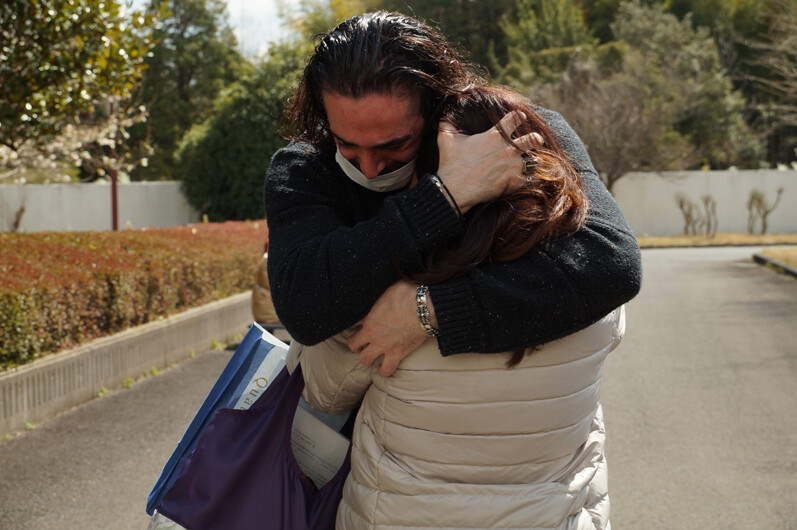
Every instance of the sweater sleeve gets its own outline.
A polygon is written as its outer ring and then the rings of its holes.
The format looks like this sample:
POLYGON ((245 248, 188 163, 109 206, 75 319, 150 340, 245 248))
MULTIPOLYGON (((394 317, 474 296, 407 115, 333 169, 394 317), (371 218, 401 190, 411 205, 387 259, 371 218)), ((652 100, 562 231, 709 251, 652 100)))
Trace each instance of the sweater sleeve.
POLYGON ((493 352, 510 351, 546 343, 587 327, 635 296, 641 288, 641 256, 636 239, 615 200, 602 183, 587 154, 583 143, 559 114, 545 109, 537 109, 555 132, 585 185, 590 204, 586 225, 573 235, 538 246, 526 255, 513 262, 484 264, 464 276, 429 286, 440 330, 439 344, 443 355, 464 352, 493 352))
MULTIPOLYGON (((462 233, 462 224, 442 194, 426 178, 411 189, 387 198, 381 208, 362 222, 349 218, 353 194, 362 199, 364 191, 344 187, 355 185, 330 173, 335 159, 323 161, 316 150, 307 144, 295 143, 274 155, 266 180, 265 196, 270 238, 268 267, 273 299, 278 316, 294 339, 312 346, 361 321, 384 290, 399 279, 399 271, 416 270, 427 251, 462 233)), ((636 240, 619 208, 593 168, 582 142, 558 113, 538 109, 554 131, 585 184, 591 205, 585 226, 575 234, 540 246, 511 263, 485 263, 466 275, 429 286, 440 330, 439 344, 442 355, 464 352, 503 352, 541 344, 585 328, 635 296, 641 287, 641 258, 636 240)))
POLYGON ((445 198, 428 179, 424 179, 411 189, 375 200, 376 192, 356 188, 356 184, 332 171, 334 158, 325 156, 308 144, 293 143, 274 155, 266 177, 265 194, 266 215, 269 226, 269 246, 268 271, 274 305, 280 320, 294 339, 306 345, 316 344, 355 324, 365 316, 381 294, 400 278, 399 271, 413 268, 430 249, 462 232, 462 223, 445 198), (371 205, 381 203, 381 208, 364 221, 357 221, 371 205))

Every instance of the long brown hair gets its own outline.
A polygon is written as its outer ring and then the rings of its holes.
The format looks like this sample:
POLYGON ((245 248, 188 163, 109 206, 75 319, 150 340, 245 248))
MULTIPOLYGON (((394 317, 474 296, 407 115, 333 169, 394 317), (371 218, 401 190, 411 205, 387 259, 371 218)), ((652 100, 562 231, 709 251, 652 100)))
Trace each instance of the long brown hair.
MULTIPOLYGON (((588 202, 583 183, 549 126, 539 115, 530 101, 508 88, 483 86, 470 88, 448 98, 440 111, 439 119, 452 123, 458 131, 470 135, 481 133, 493 127, 509 112, 520 111, 525 118, 521 126, 513 133, 500 130, 506 141, 511 143, 513 138, 536 132, 542 136, 545 144, 529 155, 536 159, 536 168, 526 184, 491 201, 474 206, 464 215, 465 229, 461 237, 449 244, 436 248, 428 254, 424 270, 411 276, 413 280, 422 283, 434 283, 465 274, 483 263, 512 261, 525 254, 533 247, 555 238, 573 233, 584 225, 588 208, 588 202)), ((419 154, 417 166, 419 175, 435 172, 440 158, 434 142, 428 142, 419 154)), ((508 366, 513 367, 521 361, 525 352, 520 350, 510 359, 508 366)), ((521 167, 519 158, 518 171, 520 179, 521 167)))
POLYGON ((317 36, 315 48, 304 70, 299 83, 283 117, 282 125, 290 138, 304 140, 318 145, 331 141, 326 113, 323 103, 323 92, 330 91, 355 99, 371 93, 390 93, 398 89, 408 89, 420 95, 422 113, 426 119, 438 108, 446 97, 471 85, 484 83, 465 53, 454 48, 440 33, 424 22, 400 14, 380 11, 359 15, 345 21, 328 33, 317 36))

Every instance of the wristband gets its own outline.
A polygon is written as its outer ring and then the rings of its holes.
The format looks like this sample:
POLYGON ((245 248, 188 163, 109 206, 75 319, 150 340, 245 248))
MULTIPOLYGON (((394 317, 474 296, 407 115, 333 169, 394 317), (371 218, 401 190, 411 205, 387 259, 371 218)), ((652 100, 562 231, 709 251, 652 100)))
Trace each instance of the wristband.
POLYGON ((461 210, 450 191, 445 184, 438 174, 434 174, 430 177, 432 181, 444 195, 447 195, 454 207, 457 213, 459 218, 463 217, 461 210))
POLYGON ((425 333, 430 337, 439 337, 439 331, 433 328, 431 324, 427 301, 428 286, 423 285, 419 285, 416 290, 417 315, 421 326, 425 333))

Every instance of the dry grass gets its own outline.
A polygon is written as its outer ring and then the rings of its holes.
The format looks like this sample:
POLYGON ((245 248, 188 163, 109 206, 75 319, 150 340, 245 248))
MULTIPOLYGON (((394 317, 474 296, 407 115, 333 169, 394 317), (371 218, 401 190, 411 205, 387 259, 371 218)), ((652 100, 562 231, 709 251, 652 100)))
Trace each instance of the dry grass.
POLYGON ((763 250, 762 253, 767 256, 774 259, 797 268, 797 247, 787 247, 785 248, 772 248, 763 250))
MULTIPOLYGON (((797 245, 797 234, 776 234, 754 235, 738 233, 718 233, 714 237, 700 236, 641 237, 637 238, 641 248, 691 247, 730 246, 758 246, 781 245, 797 245)), ((784 246, 784 247, 769 248, 762 251, 764 255, 792 266, 797 267, 797 247, 784 246)))
POLYGON ((642 248, 691 247, 720 246, 742 246, 746 245, 757 246, 780 245, 797 245, 797 234, 774 234, 754 235, 738 233, 717 233, 714 237, 700 236, 643 237, 638 238, 639 243, 642 248))

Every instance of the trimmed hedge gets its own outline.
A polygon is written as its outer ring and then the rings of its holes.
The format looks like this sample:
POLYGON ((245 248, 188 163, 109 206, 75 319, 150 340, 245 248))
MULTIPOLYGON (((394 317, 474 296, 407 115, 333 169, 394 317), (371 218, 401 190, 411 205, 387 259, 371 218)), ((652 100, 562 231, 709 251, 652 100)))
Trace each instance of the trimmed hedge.
POLYGON ((250 289, 267 237, 266 222, 210 223, 178 227, 107 232, 50 232, 30 234, 0 233, 0 371, 91 339, 110 334, 250 289))

